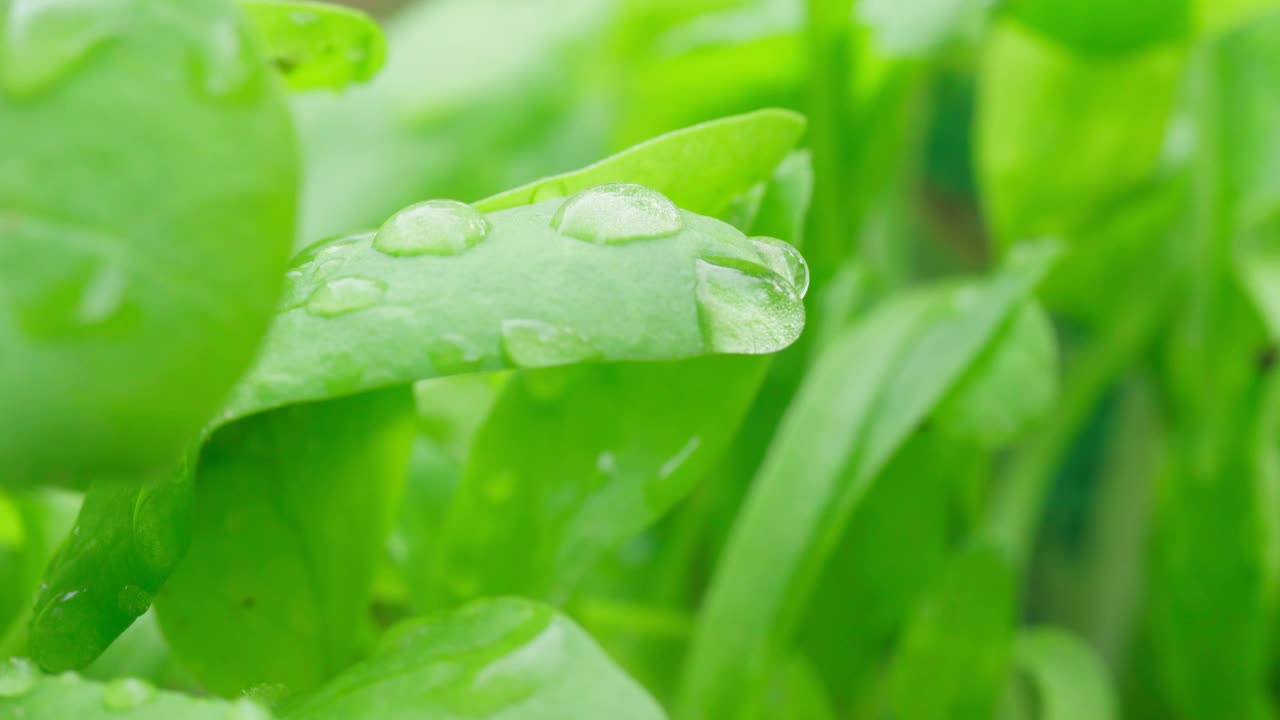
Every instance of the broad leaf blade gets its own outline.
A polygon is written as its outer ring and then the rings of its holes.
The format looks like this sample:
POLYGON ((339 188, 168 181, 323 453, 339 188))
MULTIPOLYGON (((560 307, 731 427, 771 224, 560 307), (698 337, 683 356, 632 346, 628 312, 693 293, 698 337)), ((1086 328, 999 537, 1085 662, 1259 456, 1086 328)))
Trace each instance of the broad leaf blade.
POLYGON ((665 714, 643 690, 619 670, 587 634, 569 620, 545 606, 519 599, 497 599, 475 602, 451 613, 407 621, 391 631, 369 658, 357 664, 286 716, 296 720, 408 720, 426 717, 448 720, 661 720, 665 714))
POLYGON ((175 654, 208 689, 229 696, 259 684, 282 685, 288 694, 309 690, 347 666, 361 652, 375 567, 390 529, 408 459, 413 429, 411 395, 405 387, 324 402, 299 405, 263 414, 219 430, 204 449, 198 465, 191 548, 156 600, 157 617, 175 654))

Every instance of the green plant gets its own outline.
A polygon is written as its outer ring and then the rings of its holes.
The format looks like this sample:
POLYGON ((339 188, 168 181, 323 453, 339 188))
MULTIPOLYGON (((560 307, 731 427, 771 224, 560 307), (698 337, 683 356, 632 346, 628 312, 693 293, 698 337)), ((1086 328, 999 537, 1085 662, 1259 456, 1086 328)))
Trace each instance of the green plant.
POLYGON ((1274 370, 1280 311, 1275 239, 1280 188, 1280 12, 1270 0, 1013 0, 418 0, 385 23, 339 5, 275 0, 0 0, 0 356, 0 718, 680 720, 1264 718, 1274 715, 1279 393, 1274 370))

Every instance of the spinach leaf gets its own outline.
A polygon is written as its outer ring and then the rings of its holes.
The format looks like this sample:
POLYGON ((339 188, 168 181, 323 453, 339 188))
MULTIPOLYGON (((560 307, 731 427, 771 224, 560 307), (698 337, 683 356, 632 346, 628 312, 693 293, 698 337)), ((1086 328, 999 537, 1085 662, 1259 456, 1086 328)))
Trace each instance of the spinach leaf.
POLYGON ((478 209, 492 211, 564 196, 598 185, 613 182, 635 182, 660 190, 680 207, 703 214, 715 216, 722 212, 734 198, 771 173, 794 147, 805 129, 803 116, 785 110, 768 109, 712 121, 669 133, 640 144, 591 166, 572 172, 539 180, 477 203, 478 209))
POLYGON ((255 685, 281 685, 288 694, 310 690, 354 661, 363 647, 374 568, 390 528, 406 468, 413 430, 411 394, 403 387, 317 403, 297 405, 253 417, 220 430, 210 439, 200 458, 190 550, 157 597, 155 611, 172 650, 206 688, 230 696, 255 685))
POLYGON ((268 60, 292 89, 301 90, 324 88, 337 89, 370 80, 382 67, 386 54, 386 42, 377 24, 363 13, 332 4, 273 0, 238 0, 264 42, 268 60))
POLYGON ((571 621, 542 605, 521 599, 493 599, 472 603, 450 613, 406 621, 389 632, 372 655, 328 684, 285 717, 298 720, 408 720, 412 718, 519 720, 659 720, 666 715, 636 683, 621 672, 585 632, 571 621))
POLYGON ((980 354, 1012 312, 1047 271, 1057 253, 1055 244, 1028 244, 1013 254, 1005 268, 985 283, 916 295, 888 305, 844 334, 822 353, 807 377, 754 484, 711 585, 694 639, 682 699, 682 712, 691 717, 731 716, 760 672, 789 642, 791 631, 825 559, 851 513, 894 453, 980 354))
POLYGON ((74 527, 45 570, 30 624, 28 642, 31 655, 48 672, 81 668, 98 656, 113 640, 150 607, 152 599, 184 555, 189 540, 192 484, 192 469, 186 464, 173 471, 159 474, 140 483, 108 480, 95 480, 81 508, 74 527))
POLYGON ((292 125, 280 91, 265 70, 257 45, 230 0, 192 0, 178 4, 111 0, 89 3, 3 0, 0 18, 6 18, 0 52, 0 136, 15 149, 0 170, 0 377, 0 461, 7 483, 58 482, 80 485, 96 477, 142 476, 174 464, 250 362, 276 302, 293 232, 297 172, 292 125))
POLYGON ((271 720, 271 713, 249 699, 229 701, 192 697, 160 690, 139 679, 121 678, 104 683, 86 681, 71 673, 42 677, 32 662, 19 658, 12 658, 0 664, 0 717, 28 720, 62 720, 69 717, 84 720, 223 720, 271 720))

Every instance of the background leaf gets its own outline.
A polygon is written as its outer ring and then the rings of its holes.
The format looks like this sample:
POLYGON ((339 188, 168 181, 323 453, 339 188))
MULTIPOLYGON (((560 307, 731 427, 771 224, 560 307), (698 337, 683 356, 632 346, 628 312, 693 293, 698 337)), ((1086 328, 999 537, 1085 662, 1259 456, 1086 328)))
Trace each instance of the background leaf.
POLYGON ((333 4, 310 2, 285 2, 273 0, 238 0, 266 46, 267 58, 291 89, 302 90, 324 88, 341 89, 351 84, 366 82, 380 70, 386 58, 386 42, 378 25, 368 15, 333 4))

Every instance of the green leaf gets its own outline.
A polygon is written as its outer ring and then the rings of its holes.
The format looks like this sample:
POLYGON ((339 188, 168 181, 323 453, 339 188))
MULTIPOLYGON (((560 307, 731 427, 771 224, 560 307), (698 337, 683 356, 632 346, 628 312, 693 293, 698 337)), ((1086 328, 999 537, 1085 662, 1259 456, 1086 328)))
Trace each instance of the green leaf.
POLYGON ((753 487, 714 576, 694 640, 682 698, 682 711, 688 717, 731 717, 761 673, 785 647, 825 559, 852 512, 893 455, 981 353, 1051 265, 1057 253, 1055 244, 1024 245, 992 279, 969 286, 919 294, 888 304, 835 340, 816 362, 791 407, 753 487))
POLYGON ((192 0, 175 5, 118 0, 70 4, 37 0, 1 0, 0 18, 21 17, 6 24, 0 48, 0 136, 14 149, 0 174, 0 390, 0 461, 7 483, 51 482, 81 484, 96 477, 135 477, 173 465, 251 361, 275 303, 293 233, 297 164, 289 113, 260 56, 252 36, 229 0, 192 0))
POLYGON ((44 519, 39 507, 31 496, 12 494, 0 490, 0 641, 4 638, 9 628, 27 608, 37 584, 45 557, 45 544, 43 536, 44 519))
POLYGON ((1023 430, 1050 410, 1058 390, 1057 342, 1050 319, 1036 303, 1028 303, 1016 311, 991 344, 941 404, 935 415, 941 427, 958 436, 972 439, 990 448, 996 448, 1012 440, 1023 430))
POLYGON ((283 685, 289 694, 309 690, 346 667, 361 651, 375 567, 392 522, 406 468, 413 431, 411 394, 402 387, 325 402, 291 406, 234 424, 216 432, 203 451, 198 468, 191 548, 156 600, 157 618, 176 656, 207 689, 229 696, 259 684, 283 685))
POLYGON ((599 185, 612 182, 636 182, 659 189, 681 208, 708 215, 717 215, 725 209, 732 198, 748 190, 777 167, 799 140, 805 129, 804 117, 786 110, 768 109, 712 121, 657 137, 581 170, 539 180, 477 203, 478 209, 493 211, 564 196, 599 185))
POLYGON ((40 676, 33 663, 17 658, 0 662, 0 685, 8 692, 0 692, 0 717, 28 720, 153 720, 271 720, 272 714, 259 705, 243 698, 234 702, 185 696, 177 693, 159 690, 138 679, 123 678, 106 683, 89 682, 69 673, 52 676, 40 676))
POLYGON ((772 268, 774 245, 763 246, 724 223, 677 209, 662 195, 642 187, 613 185, 482 216, 470 207, 449 201, 429 201, 409 208, 387 221, 381 231, 322 241, 295 258, 283 305, 255 367, 235 390, 221 421, 280 406, 462 372, 607 361, 680 359, 712 353, 770 353, 790 345, 803 328, 803 306, 789 270, 772 268))
POLYGON ((1106 54, 1119 54, 1135 52, 1157 45, 1182 41, 1189 36, 1192 26, 1193 0, 1128 0, 1120 4, 1107 0, 1012 0, 1008 13, 1029 27, 1063 45, 1083 53, 1106 54))
POLYGON ((348 670, 285 717, 297 720, 409 720, 413 718, 492 720, 660 720, 665 717, 660 708, 634 681, 621 672, 586 633, 569 620, 544 606, 520 599, 497 599, 475 602, 451 613, 407 621, 389 632, 372 656, 348 670))
POLYGON ((1095 217, 1148 183, 1157 173, 1181 75, 1181 53, 1164 48, 1121 59, 1084 59, 1075 57, 1008 22, 995 27, 982 56, 976 124, 977 162, 985 204, 997 239, 1004 245, 1045 235, 1062 237, 1074 245, 1081 243, 1095 217))
POLYGON ((1041 720, 1113 720, 1117 715, 1117 702, 1112 681, 1105 665, 1092 648, 1068 631, 1045 627, 1020 631, 1014 644, 1014 661, 1016 669, 1025 675, 1032 684, 1040 711, 1037 716, 1041 720))
POLYGON ((960 551, 945 567, 913 612, 887 674, 889 701, 893 716, 923 720, 995 717, 1011 659, 1015 617, 1015 574, 1013 566, 999 550, 979 543, 960 551))
POLYGON ((893 457, 853 511, 834 550, 825 565, 797 631, 798 641, 815 663, 837 703, 863 709, 874 703, 885 657, 909 612, 947 559, 954 537, 966 531, 963 523, 956 522, 956 507, 976 482, 985 479, 986 449, 962 442, 931 425, 916 431, 893 457))
POLYGON ((620 364, 526 372, 511 380, 475 439, 466 472, 438 541, 442 607, 485 595, 518 594, 562 603, 601 556, 655 521, 684 496, 730 442, 762 378, 766 363, 760 358, 712 357, 687 362, 659 364, 620 364))
POLYGON ((293 90, 326 88, 338 90, 350 85, 369 81, 381 68, 386 58, 386 41, 379 26, 362 12, 327 3, 266 0, 238 0, 266 47, 267 59, 293 90))
POLYGON ((47 567, 30 624, 28 641, 31 655, 45 671, 57 671, 82 668, 98 656, 122 632, 151 606, 152 599, 184 556, 189 539, 192 484, 192 469, 185 466, 140 482, 98 480, 90 487, 75 526, 47 567))

